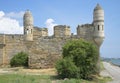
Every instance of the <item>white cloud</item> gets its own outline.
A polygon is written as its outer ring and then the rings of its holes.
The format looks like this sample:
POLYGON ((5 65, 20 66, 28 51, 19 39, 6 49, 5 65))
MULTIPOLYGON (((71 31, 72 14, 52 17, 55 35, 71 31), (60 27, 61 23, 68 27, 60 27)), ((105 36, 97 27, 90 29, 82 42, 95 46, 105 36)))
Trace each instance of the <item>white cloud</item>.
POLYGON ((0 11, 0 18, 4 16, 5 15, 3 11, 0 11))
POLYGON ((21 18, 22 16, 21 15, 23 14, 20 12, 20 13, 14 13, 13 11, 12 13, 8 13, 7 15, 5 12, 2 11, 0 11, 0 33, 4 33, 4 34, 23 34, 23 26, 20 26, 19 21, 16 19, 15 18, 21 18), (19 17, 20 14, 20 17, 19 17), (13 18, 14 17, 14 18, 13 18))
MULTIPOLYGON (((23 26, 20 25, 20 21, 22 20, 24 12, 23 11, 19 12, 15 12, 5 13, 4 11, 0 11, 0 33, 4 34, 2 33, 7 34, 23 34, 23 26)), ((48 28, 48 33, 50 36, 53 35, 53 27, 58 24, 55 24, 53 19, 49 18, 50 19, 47 19, 45 23, 47 28, 48 28)))
POLYGON ((5 17, 12 18, 10 19, 15 19, 19 21, 20 25, 23 25, 23 16, 25 12, 23 11, 19 11, 21 12, 10 12, 5 14, 5 17))
POLYGON ((6 15, 4 16, 17 19, 21 19, 23 17, 24 13, 24 11, 19 11, 21 12, 14 12, 6 13, 6 15))
POLYGON ((58 24, 55 24, 53 19, 49 18, 50 19, 47 19, 45 23, 47 28, 48 28, 48 34, 49 36, 53 35, 53 27, 57 25, 58 24))

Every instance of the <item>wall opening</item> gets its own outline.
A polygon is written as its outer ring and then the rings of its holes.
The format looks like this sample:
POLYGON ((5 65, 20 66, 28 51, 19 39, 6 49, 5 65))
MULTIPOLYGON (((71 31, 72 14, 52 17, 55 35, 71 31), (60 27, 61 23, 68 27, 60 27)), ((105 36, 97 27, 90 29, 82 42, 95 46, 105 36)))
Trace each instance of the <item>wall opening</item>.
POLYGON ((32 33, 32 28, 31 30, 31 35, 32 33))
POLYGON ((98 25, 98 32, 100 29, 100 25, 98 25))
POLYGON ((29 29, 27 29, 26 33, 28 34, 29 29))

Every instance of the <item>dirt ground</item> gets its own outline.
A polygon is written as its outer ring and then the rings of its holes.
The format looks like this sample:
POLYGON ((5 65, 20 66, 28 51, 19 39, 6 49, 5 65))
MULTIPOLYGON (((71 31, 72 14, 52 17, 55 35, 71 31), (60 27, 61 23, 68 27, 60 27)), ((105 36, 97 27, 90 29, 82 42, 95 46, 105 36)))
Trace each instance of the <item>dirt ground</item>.
POLYGON ((0 74, 4 74, 7 73, 5 74, 14 73, 19 73, 28 74, 41 75, 56 75, 57 73, 56 74, 56 69, 55 68, 43 69, 28 69, 21 67, 17 67, 13 68, 0 68, 0 74))

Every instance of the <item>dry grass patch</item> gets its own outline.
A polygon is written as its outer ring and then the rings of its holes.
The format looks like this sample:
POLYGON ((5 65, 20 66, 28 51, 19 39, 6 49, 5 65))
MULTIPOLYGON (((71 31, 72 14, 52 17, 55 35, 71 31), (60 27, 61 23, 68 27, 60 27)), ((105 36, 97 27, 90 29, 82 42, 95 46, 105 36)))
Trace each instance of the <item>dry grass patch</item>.
POLYGON ((56 74, 56 69, 55 68, 51 68, 49 69, 22 69, 21 71, 24 73, 32 73, 45 75, 56 75, 57 73, 56 74))

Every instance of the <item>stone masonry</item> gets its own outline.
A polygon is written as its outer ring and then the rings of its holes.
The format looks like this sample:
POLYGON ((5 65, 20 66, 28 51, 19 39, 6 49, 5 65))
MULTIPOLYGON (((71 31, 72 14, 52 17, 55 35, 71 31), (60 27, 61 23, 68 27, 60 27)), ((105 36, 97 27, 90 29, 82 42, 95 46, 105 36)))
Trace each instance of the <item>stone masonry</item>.
POLYGON ((4 65, 9 64, 12 57, 19 52, 23 51, 29 54, 29 68, 49 68, 54 67, 55 62, 62 57, 62 47, 66 42, 67 41, 73 39, 81 39, 79 38, 85 39, 85 40, 94 42, 98 47, 99 49, 104 39, 104 11, 100 6, 98 3, 97 5, 94 9, 93 14, 93 20, 92 24, 88 24, 78 25, 77 28, 77 35, 71 34, 70 26, 64 25, 60 25, 54 26, 54 33, 52 36, 48 36, 48 29, 46 28, 41 28, 34 26, 33 22, 33 18, 31 13, 30 11, 26 11, 23 18, 24 28, 24 34, 20 35, 21 34, 0 34, 0 65, 4 65))

